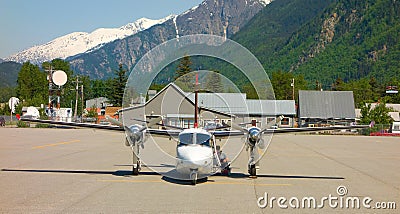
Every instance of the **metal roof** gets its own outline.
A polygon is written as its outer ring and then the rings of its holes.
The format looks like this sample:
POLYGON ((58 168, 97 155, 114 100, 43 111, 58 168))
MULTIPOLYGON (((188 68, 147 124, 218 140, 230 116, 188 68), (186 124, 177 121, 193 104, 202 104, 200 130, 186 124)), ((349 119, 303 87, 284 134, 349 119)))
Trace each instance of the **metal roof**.
POLYGON ((355 111, 354 100, 352 91, 307 91, 299 90, 299 109, 301 118, 307 118, 330 119, 355 119, 355 111))
MULTIPOLYGON (((294 100, 246 100, 246 93, 199 93, 198 98, 199 106, 205 107, 210 109, 214 109, 218 111, 224 112, 237 115, 261 115, 265 116, 269 115, 273 116, 282 115, 296 115, 295 106, 294 100)), ((194 101, 194 93, 187 93, 188 98, 194 101)))
POLYGON ((293 100, 247 100, 246 103, 247 103, 248 111, 249 114, 260 115, 277 115, 275 116, 282 115, 296 115, 295 105, 295 101, 293 100))
MULTIPOLYGON (((200 107, 203 107, 213 109, 217 111, 233 114, 241 113, 242 112, 246 111, 246 94, 242 93, 199 93, 198 96, 198 102, 200 107)), ((194 101, 194 93, 186 93, 186 95, 193 103, 194 101)))

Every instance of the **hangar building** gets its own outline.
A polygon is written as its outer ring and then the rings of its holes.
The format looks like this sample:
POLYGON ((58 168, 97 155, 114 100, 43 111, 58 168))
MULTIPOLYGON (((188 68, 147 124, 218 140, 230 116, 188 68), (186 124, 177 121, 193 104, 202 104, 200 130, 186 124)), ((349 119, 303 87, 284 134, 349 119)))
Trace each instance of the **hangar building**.
MULTIPOLYGON (((252 119, 270 121, 281 115, 286 117, 276 126, 283 127, 293 127, 294 122, 294 118, 296 114, 294 100, 250 100, 246 99, 246 94, 242 93, 198 93, 199 113, 199 122, 200 126, 204 126, 207 122, 211 121, 223 124, 231 120, 237 123, 248 122, 252 119)), ((144 104, 123 109, 119 111, 120 118, 125 118, 125 123, 135 123, 135 121, 129 122, 126 118, 150 119, 154 117, 163 116, 164 124, 186 128, 193 127, 194 123, 194 93, 188 93, 183 91, 180 87, 173 83, 170 83, 144 104)))

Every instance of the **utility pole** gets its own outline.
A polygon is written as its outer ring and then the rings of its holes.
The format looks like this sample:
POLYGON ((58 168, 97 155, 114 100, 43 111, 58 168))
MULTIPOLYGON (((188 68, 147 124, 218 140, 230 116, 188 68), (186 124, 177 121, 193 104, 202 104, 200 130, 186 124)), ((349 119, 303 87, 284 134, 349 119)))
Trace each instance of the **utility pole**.
POLYGON ((81 122, 84 122, 82 120, 83 116, 84 106, 84 98, 83 89, 83 85, 81 85, 81 110, 82 108, 81 115, 81 122))
POLYGON ((199 83, 198 80, 198 72, 196 72, 196 77, 195 88, 194 86, 195 90, 195 111, 194 118, 195 116, 194 121, 194 128, 198 128, 198 87, 199 83))
POLYGON ((50 64, 50 68, 46 70, 44 70, 48 72, 47 78, 48 82, 48 116, 49 114, 51 119, 53 116, 53 112, 51 111, 53 106, 52 102, 53 96, 53 83, 52 76, 53 72, 52 67, 50 64))
POLYGON ((79 88, 79 82, 80 84, 79 77, 79 76, 77 76, 75 81, 76 85, 75 89, 76 95, 75 105, 74 114, 74 119, 76 122, 77 118, 77 112, 78 106, 79 90, 78 92, 79 88))
POLYGON ((293 78, 291 83, 292 91, 292 99, 295 100, 295 79, 293 78))

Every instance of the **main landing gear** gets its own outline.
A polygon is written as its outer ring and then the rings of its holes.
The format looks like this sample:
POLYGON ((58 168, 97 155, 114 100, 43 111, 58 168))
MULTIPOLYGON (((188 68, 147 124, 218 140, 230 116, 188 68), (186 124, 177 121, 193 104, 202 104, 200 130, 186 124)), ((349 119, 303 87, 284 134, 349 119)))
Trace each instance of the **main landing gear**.
POLYGON ((132 175, 136 176, 139 175, 139 172, 141 168, 140 165, 140 161, 138 161, 136 163, 136 168, 134 163, 133 165, 132 170, 132 175))
POLYGON ((256 178, 257 177, 256 172, 256 165, 252 164, 253 165, 249 165, 248 171, 250 175, 251 178, 256 178))
POLYGON ((132 164, 133 162, 132 166, 133 164, 132 169, 132 175, 136 176, 140 174, 139 173, 141 169, 141 163, 139 157, 137 156, 135 152, 131 152, 133 153, 133 157, 132 164))

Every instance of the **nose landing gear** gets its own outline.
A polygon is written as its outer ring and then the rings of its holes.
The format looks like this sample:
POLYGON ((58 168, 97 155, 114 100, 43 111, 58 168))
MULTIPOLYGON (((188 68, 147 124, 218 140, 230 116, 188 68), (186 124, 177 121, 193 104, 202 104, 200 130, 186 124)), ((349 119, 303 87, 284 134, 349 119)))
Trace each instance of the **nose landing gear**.
POLYGON ((192 169, 190 175, 191 184, 193 185, 197 185, 196 184, 198 178, 198 174, 197 169, 192 169))

